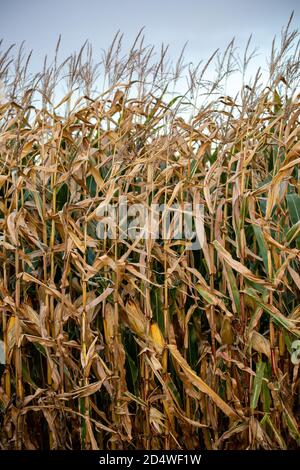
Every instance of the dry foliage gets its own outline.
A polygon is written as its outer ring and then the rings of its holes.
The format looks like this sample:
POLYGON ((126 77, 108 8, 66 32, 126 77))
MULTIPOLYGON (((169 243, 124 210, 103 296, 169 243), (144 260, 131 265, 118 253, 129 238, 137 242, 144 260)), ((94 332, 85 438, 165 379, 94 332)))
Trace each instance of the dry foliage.
MULTIPOLYGON (((14 81, 9 83, 10 51, 0 55, 0 72, 8 93, 0 107, 0 334, 4 344, 6 366, 0 389, 1 421, 0 448, 35 449, 280 449, 295 448, 300 444, 299 365, 292 357, 300 334, 300 190, 299 97, 296 93, 300 66, 296 34, 287 27, 278 50, 273 45, 268 86, 259 87, 259 73, 251 86, 244 85, 238 98, 217 95, 221 80, 231 74, 235 56, 232 43, 218 60, 218 75, 212 84, 203 79, 206 66, 187 70, 181 55, 175 69, 166 69, 164 47, 157 64, 151 62, 153 49, 144 47, 141 33, 127 57, 120 57, 120 35, 102 59, 108 91, 92 98, 92 87, 98 73, 88 45, 89 60, 84 62, 85 47, 58 67, 56 61, 40 75, 26 80, 27 61, 22 49, 14 63, 14 81), (121 196, 149 208, 151 202, 173 204, 185 201, 204 205, 205 242, 202 250, 188 251, 186 241, 121 239, 118 229, 116 239, 99 240, 96 231, 99 204, 118 204, 121 196), (175 83, 184 69, 189 78, 188 94, 167 100, 165 84, 175 83), (63 101, 54 106, 53 96, 60 72, 68 66, 68 93, 63 101), (83 90, 82 98, 72 102, 72 93, 78 84, 83 90), (202 95, 201 105, 194 108, 191 99, 202 95), (35 93, 41 93, 40 105, 34 104, 35 93)), ((249 58, 247 49, 241 66, 245 69, 249 58)))

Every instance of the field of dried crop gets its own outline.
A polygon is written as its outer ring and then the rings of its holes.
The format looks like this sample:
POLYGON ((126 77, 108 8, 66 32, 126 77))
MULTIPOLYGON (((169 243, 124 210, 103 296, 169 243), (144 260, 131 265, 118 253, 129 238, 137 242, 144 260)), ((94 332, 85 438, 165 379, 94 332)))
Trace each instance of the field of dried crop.
MULTIPOLYGON (((0 103, 0 338, 4 353, 0 392, 0 449, 294 449, 300 445, 300 399, 299 362, 300 342, 300 124, 298 35, 288 26, 283 32, 279 48, 272 49, 267 86, 260 85, 260 74, 234 98, 219 93, 222 80, 230 80, 234 58, 233 42, 218 59, 219 71, 213 82, 204 81, 206 66, 186 69, 182 54, 171 75, 164 62, 167 51, 163 49, 157 63, 151 62, 152 49, 146 48, 140 34, 126 58, 120 56, 120 39, 117 35, 109 51, 103 57, 105 92, 91 97, 96 77, 89 44, 58 66, 56 59, 35 77, 30 76, 23 48, 11 63, 12 50, 0 53, 0 77, 7 91, 0 103), (99 209, 112 205, 117 209, 125 197, 129 204, 138 204, 150 211, 151 205, 203 207, 204 234, 201 248, 190 251, 188 239, 123 237, 118 223, 112 237, 101 239, 97 229, 99 222, 110 224, 110 218, 99 215, 99 209), (184 95, 168 96, 168 85, 172 86, 181 74, 187 74, 190 90, 184 95), (67 95, 58 103, 54 97, 60 78, 67 68, 67 95)), ((244 70, 251 55, 247 47, 241 66, 244 70)))

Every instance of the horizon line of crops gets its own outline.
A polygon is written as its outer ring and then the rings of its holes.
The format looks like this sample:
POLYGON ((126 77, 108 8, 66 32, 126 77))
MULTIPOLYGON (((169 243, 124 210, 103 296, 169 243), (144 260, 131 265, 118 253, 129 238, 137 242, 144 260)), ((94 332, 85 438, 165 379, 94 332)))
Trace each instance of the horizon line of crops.
POLYGON ((183 51, 174 67, 168 63, 164 46, 156 63, 153 48, 145 46, 142 31, 125 57, 121 51, 122 36, 117 35, 102 62, 106 91, 97 95, 92 91, 100 69, 95 66, 89 44, 58 66, 58 42, 54 62, 33 78, 29 73, 29 62, 22 47, 15 61, 11 61, 11 49, 0 54, 0 78, 6 91, 0 107, 0 334, 5 353, 5 367, 0 386, 0 449, 283 449, 300 447, 299 369, 300 311, 300 234, 299 53, 298 32, 290 30, 291 18, 281 37, 279 48, 273 42, 267 85, 262 85, 260 71, 249 84, 244 76, 242 91, 234 97, 224 96, 222 86, 240 63, 243 75, 253 55, 249 41, 243 58, 238 58, 232 41, 222 56, 215 52, 203 68, 185 65, 183 51), (205 238, 202 250, 190 251, 186 240, 124 239, 120 236, 102 241, 97 237, 98 207, 121 202, 122 198, 150 209, 151 204, 202 204, 205 238), (68 87, 67 95, 57 104, 54 95, 63 75, 68 87), (187 94, 175 95, 176 83, 185 73, 188 78, 187 94), (217 69, 213 82, 205 79, 206 70, 215 62, 217 69))

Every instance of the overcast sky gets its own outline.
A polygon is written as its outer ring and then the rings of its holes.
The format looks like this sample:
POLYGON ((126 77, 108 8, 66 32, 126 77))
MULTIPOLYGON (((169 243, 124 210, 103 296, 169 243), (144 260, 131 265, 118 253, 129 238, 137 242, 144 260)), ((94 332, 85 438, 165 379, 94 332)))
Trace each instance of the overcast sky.
POLYGON ((130 44, 141 27, 145 26, 146 42, 156 44, 163 42, 169 44, 171 56, 176 56, 185 42, 188 41, 188 47, 186 51, 186 58, 195 62, 206 58, 218 47, 224 48, 234 35, 238 47, 244 47, 250 34, 253 33, 253 45, 260 48, 261 56, 256 60, 260 61, 269 51, 274 34, 280 34, 281 28, 287 21, 291 12, 295 11, 293 26, 298 28, 300 16, 300 2, 296 0, 216 0, 210 1, 204 0, 86 0, 0 0, 0 35, 7 45, 25 40, 28 50, 34 49, 32 65, 34 69, 39 68, 45 54, 53 52, 58 36, 62 33, 61 57, 65 57, 81 46, 87 38, 93 44, 95 56, 108 46, 117 30, 124 32, 125 44, 130 44))

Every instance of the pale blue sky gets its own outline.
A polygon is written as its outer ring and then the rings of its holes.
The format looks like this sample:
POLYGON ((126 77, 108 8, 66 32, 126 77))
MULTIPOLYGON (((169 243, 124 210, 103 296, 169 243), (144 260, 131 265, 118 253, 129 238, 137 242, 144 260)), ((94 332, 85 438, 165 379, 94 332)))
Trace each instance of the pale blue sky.
POLYGON ((6 45, 26 40, 28 49, 34 49, 33 64, 38 67, 45 53, 53 52, 58 35, 62 33, 62 56, 67 55, 80 47, 87 38, 91 41, 97 57, 97 51, 107 47, 118 28, 125 33, 125 44, 131 43, 139 29, 145 25, 146 42, 158 44, 162 42, 170 44, 170 52, 175 56, 185 42, 190 41, 186 53, 189 60, 197 61, 208 56, 215 48, 224 47, 234 35, 237 41, 237 45, 243 47, 252 32, 254 37, 253 44, 260 47, 262 52, 269 50, 273 35, 280 33, 281 28, 286 22, 292 10, 295 10, 294 26, 298 27, 300 16, 300 2, 296 0, 216 0, 212 1, 202 0, 122 0, 0 0, 0 37, 4 38, 6 45))
MULTIPOLYGON (((175 60, 187 40, 188 44, 185 53, 186 62, 197 63, 201 60, 206 61, 217 48, 224 50, 234 36, 236 45, 242 52, 251 33, 253 34, 252 46, 259 48, 259 53, 249 68, 247 80, 254 76, 259 65, 263 68, 263 77, 267 77, 264 67, 266 57, 269 53, 274 35, 279 36, 282 29, 294 9, 292 28, 298 28, 300 16, 300 0, 216 0, 212 1, 202 0, 113 0, 109 1, 99 0, 0 0, 0 35, 4 40, 4 48, 13 43, 20 44, 24 39, 27 51, 34 50, 31 62, 31 71, 35 73, 41 70, 45 53, 52 58, 58 37, 62 35, 59 60, 64 59, 76 50, 80 49, 85 40, 89 40, 93 46, 93 51, 96 62, 100 60, 103 49, 107 48, 118 30, 124 33, 123 45, 125 50, 130 47, 139 30, 144 27, 145 43, 160 46, 162 42, 169 45, 169 56, 175 60)), ((228 82, 223 92, 232 95, 240 88, 240 77, 234 74, 228 82)), ((177 87, 177 92, 184 92, 186 85, 184 80, 177 87)), ((208 71, 206 77, 212 78, 213 71, 208 71)), ((59 95, 63 95, 66 91, 59 89, 59 95)))

